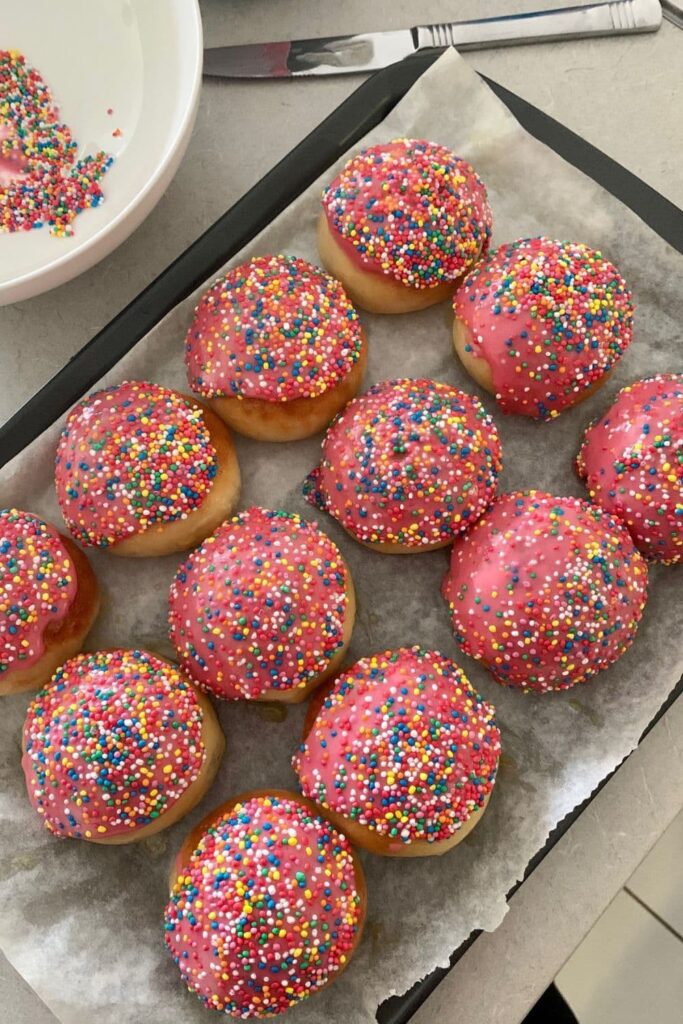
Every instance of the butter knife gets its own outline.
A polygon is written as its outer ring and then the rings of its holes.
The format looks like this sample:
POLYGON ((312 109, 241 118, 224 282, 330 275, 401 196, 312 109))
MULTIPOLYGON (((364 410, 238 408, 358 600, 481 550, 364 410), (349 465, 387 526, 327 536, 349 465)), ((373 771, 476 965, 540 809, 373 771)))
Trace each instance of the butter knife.
POLYGON ((659 0, 613 0, 609 2, 567 8, 417 27, 411 29, 312 39, 209 48, 204 50, 204 75, 233 78, 268 78, 342 74, 373 71, 387 66, 421 50, 454 46, 460 50, 469 50, 553 40, 656 31, 662 22, 662 10, 659 0))

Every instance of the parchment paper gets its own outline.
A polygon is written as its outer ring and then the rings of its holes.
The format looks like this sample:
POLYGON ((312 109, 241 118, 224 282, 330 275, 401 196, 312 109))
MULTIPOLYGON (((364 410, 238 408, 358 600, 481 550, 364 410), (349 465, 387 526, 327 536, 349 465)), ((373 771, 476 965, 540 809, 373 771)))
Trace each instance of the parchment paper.
MULTIPOLYGON (((482 822, 463 844, 441 859, 389 860, 364 855, 371 904, 364 941, 347 973, 323 993, 289 1012, 291 1021, 355 1024, 372 1020, 378 1003, 446 961, 450 953, 474 928, 495 929, 506 912, 505 896, 554 826, 627 755, 680 676, 683 623, 680 569, 653 567, 649 600, 635 645, 613 668, 572 692, 539 696, 505 690, 457 650, 438 588, 448 560, 445 551, 400 558, 368 552, 302 500, 301 483, 318 458, 320 438, 282 446, 237 439, 244 484, 241 507, 256 503, 298 511, 317 519, 340 546, 351 567, 360 603, 349 659, 402 644, 422 643, 456 657, 483 695, 497 705, 504 752, 496 789, 482 822)), ((163 945, 161 925, 169 861, 191 825, 228 795, 252 787, 296 785, 289 760, 299 739, 303 710, 221 703, 220 712, 229 747, 217 781, 202 805, 179 825, 141 844, 112 848, 52 839, 28 805, 20 765, 20 735, 27 697, 15 697, 0 704, 0 947, 63 1024, 173 1024, 209 1021, 209 1013, 185 990, 163 945)), ((494 243, 536 233, 586 241, 612 257, 633 288, 637 304, 635 341, 602 392, 553 422, 541 424, 502 415, 488 396, 480 395, 499 425, 505 466, 500 488, 538 487, 560 494, 582 494, 572 463, 582 430, 624 383, 649 373, 682 369, 677 353, 683 312, 683 259, 621 204, 525 132, 490 91, 454 52, 435 63, 367 142, 405 135, 442 142, 473 162, 487 184, 494 216, 494 243)), ((166 632, 166 595, 179 558, 128 560, 95 553, 93 562, 104 588, 104 609, 88 646, 140 645, 170 656, 166 632)), ((449 304, 410 317, 363 317, 371 348, 366 383, 394 376, 431 376, 476 391, 451 353, 449 304)), ((183 340, 198 293, 179 306, 101 382, 109 384, 137 376, 184 389, 183 340)), ((59 426, 52 428, 0 475, 0 500, 60 521, 52 487, 52 462, 59 426)), ((321 181, 283 213, 242 255, 283 251, 317 261, 313 234, 321 181)))

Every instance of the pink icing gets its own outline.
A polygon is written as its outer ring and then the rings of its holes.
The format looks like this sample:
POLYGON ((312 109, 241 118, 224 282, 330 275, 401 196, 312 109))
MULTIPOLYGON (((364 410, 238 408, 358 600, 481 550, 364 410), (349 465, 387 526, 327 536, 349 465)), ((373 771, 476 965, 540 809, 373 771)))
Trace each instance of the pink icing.
POLYGON ((567 688, 586 680, 618 659, 632 644, 646 599, 647 566, 621 522, 586 501, 532 491, 501 495, 468 534, 455 543, 442 591, 450 607, 454 633, 464 652, 483 662, 500 683, 541 692, 567 688))
POLYGON ((46 828, 58 836, 89 839, 123 835, 154 822, 198 779, 203 763, 202 710, 190 685, 171 664, 145 652, 114 650, 76 656, 58 669, 49 685, 37 695, 29 708, 24 729, 24 755, 22 761, 29 799, 44 821, 46 828))
POLYGON ((76 596, 78 584, 76 569, 62 539, 56 529, 32 514, 14 509, 5 509, 0 512, 0 684, 7 672, 28 667, 39 660, 45 650, 45 632, 49 627, 57 628, 67 616, 76 596))
POLYGON ((500 734, 494 720, 495 709, 478 696, 457 664, 437 653, 413 647, 364 658, 339 676, 321 708, 293 763, 305 796, 388 839, 395 848, 417 840, 436 842, 450 838, 484 803, 493 788, 500 751, 500 734))
POLYGON ((481 515, 495 494, 497 476, 501 468, 500 445, 495 425, 477 399, 450 386, 425 379, 406 379, 375 384, 363 395, 350 402, 328 429, 322 445, 322 461, 309 477, 304 489, 310 502, 328 511, 360 541, 397 543, 411 548, 447 542, 459 534, 481 515))
POLYGON ((621 390, 607 412, 587 429, 577 460, 577 466, 592 499, 625 522, 638 549, 648 557, 667 563, 679 562, 683 554, 683 374, 663 374, 652 378, 637 381, 621 390))
POLYGON ((189 989, 201 998, 206 1007, 239 1018, 263 1018, 280 1013, 326 984, 345 966, 358 940, 365 912, 358 886, 351 846, 346 838, 294 796, 248 796, 218 816, 202 836, 174 886, 165 914, 166 943, 189 989))
POLYGON ((172 639, 184 668, 202 686, 219 697, 231 699, 255 699, 270 690, 289 690, 306 686, 327 668, 331 659, 343 645, 347 600, 348 572, 337 547, 317 526, 289 513, 252 508, 226 522, 194 552, 180 568, 171 586, 169 619, 172 639))
POLYGON ((217 458, 201 407, 178 392, 147 382, 125 382, 119 385, 96 392, 79 403, 69 414, 58 445, 55 476, 57 495, 64 518, 70 530, 82 543, 106 547, 146 529, 152 524, 185 518, 201 504, 212 485, 217 471, 217 458))
POLYGON ((190 385, 195 392, 208 397, 222 396, 250 398, 276 402, 305 397, 317 397, 340 383, 350 372, 360 356, 362 345, 361 325, 356 312, 340 283, 320 269, 299 258, 283 256, 263 256, 232 269, 201 297, 186 339, 186 361, 190 385))
POLYGON ((631 343, 633 310, 630 291, 614 266, 599 253, 582 244, 534 238, 502 245, 474 268, 454 297, 454 315, 468 327, 472 339, 466 350, 474 357, 484 359, 490 368, 496 396, 504 412, 540 418, 555 417, 604 375, 631 343))
POLYGON ((25 177, 28 169, 28 160, 19 144, 19 140, 10 129, 8 125, 0 122, 0 187, 25 177))
POLYGON ((330 230, 347 255, 364 270, 389 275, 408 287, 424 288, 455 280, 470 268, 488 244, 491 232, 491 214, 484 185, 470 164, 441 145, 421 140, 399 139, 364 149, 351 159, 323 193, 323 207, 330 230))

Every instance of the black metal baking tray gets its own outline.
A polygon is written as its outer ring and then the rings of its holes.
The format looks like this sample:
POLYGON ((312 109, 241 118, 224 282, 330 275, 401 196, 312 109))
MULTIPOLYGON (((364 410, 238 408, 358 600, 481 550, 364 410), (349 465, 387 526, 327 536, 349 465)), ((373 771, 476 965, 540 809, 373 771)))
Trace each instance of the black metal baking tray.
MULTIPOLYGON (((218 271, 221 266, 247 244, 321 174, 383 119, 436 58, 440 51, 421 52, 372 76, 233 206, 86 345, 0 429, 0 468, 15 457, 87 392, 177 304, 218 271)), ((683 254, 683 212, 640 179, 549 116, 490 79, 485 80, 525 129, 620 199, 672 246, 683 254)), ((405 1024, 448 971, 438 968, 401 997, 392 997, 378 1009, 378 1024, 405 1024)), ((525 879, 573 823, 606 781, 558 824, 526 869, 525 879)), ((648 732, 683 690, 682 679, 648 727, 648 732)), ((476 938, 475 932, 451 956, 451 967, 476 938)))

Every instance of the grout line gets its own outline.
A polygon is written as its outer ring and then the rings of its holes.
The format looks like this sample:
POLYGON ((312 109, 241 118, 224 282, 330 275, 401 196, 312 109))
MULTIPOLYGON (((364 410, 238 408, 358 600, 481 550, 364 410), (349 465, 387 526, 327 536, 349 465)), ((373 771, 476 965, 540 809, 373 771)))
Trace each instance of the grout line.
POLYGON ((670 933, 681 942, 683 942, 683 935, 679 932, 630 889, 627 884, 623 888, 626 893, 654 918, 670 933))

